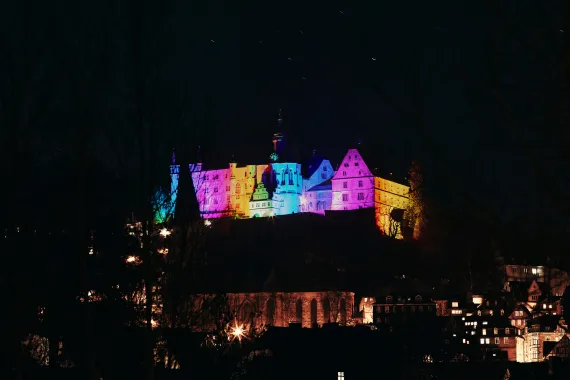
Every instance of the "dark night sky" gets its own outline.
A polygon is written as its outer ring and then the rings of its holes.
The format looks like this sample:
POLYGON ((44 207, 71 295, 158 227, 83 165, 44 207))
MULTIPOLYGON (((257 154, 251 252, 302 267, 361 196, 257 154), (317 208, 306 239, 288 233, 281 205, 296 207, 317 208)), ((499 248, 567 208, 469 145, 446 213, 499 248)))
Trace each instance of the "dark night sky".
POLYGON ((171 148, 190 153, 201 144, 206 166, 224 165, 233 153, 240 162, 262 163, 270 152, 277 108, 284 108, 287 135, 300 156, 308 155, 314 147, 337 164, 348 147, 361 140, 370 162, 403 173, 415 157, 428 164, 445 197, 463 199, 463 194, 500 217, 534 225, 536 216, 550 220, 555 213, 558 222, 569 215, 559 210, 561 195, 567 195, 566 134, 568 80, 562 77, 564 52, 570 27, 563 1, 410 1, 336 1, 238 2, 210 1, 172 1, 165 5, 132 6, 125 2, 19 2, 0 11, 2 71, 2 162, 7 170, 14 164, 14 145, 30 160, 29 165, 48 172, 53 163, 70 156, 78 127, 92 126, 90 155, 119 177, 132 172, 139 162, 133 136, 136 127, 135 76, 138 66, 145 85, 144 107, 147 119, 157 132, 154 139, 155 162, 166 172, 171 148), (136 55, 133 18, 143 20, 141 54, 136 55), (87 103, 87 111, 75 112, 87 103))

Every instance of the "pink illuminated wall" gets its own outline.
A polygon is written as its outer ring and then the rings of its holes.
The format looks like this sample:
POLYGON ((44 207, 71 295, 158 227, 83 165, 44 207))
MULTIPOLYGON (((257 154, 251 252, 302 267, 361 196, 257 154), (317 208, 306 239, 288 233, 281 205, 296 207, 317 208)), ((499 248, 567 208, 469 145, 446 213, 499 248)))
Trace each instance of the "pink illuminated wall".
POLYGON ((352 210, 362 208, 369 208, 374 207, 374 177, 361 156, 357 149, 349 149, 332 179, 332 203, 331 210, 352 210))

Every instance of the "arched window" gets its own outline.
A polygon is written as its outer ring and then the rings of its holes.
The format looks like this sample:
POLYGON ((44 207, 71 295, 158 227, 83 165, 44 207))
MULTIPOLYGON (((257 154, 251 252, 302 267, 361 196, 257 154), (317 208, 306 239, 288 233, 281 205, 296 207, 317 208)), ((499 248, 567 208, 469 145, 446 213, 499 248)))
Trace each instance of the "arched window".
POLYGON ((339 304, 340 311, 339 309, 340 319, 340 323, 342 324, 346 324, 347 320, 347 313, 346 306, 346 302, 344 298, 343 297, 340 301, 340 306, 339 304))
POLYGON ((275 323, 275 309, 276 309, 275 305, 275 301, 271 298, 266 302, 266 324, 269 325, 274 325, 275 323))
POLYGON ((310 307, 311 323, 311 327, 315 327, 316 324, 317 326, 317 302, 314 298, 311 302, 310 307))
POLYGON ((416 302, 422 302, 422 297, 419 295, 418 294, 415 298, 416 302))
POLYGON ((330 302, 327 296, 323 300, 322 298, 323 315, 324 323, 326 323, 331 322, 330 317, 330 302))
POLYGON ((283 169, 282 172, 281 176, 281 180, 280 184, 283 185, 287 184, 286 183, 286 175, 288 172, 288 170, 283 169))
POLYGON ((302 309, 302 300, 303 299, 299 298, 296 303, 295 316, 296 314, 296 322, 298 323, 302 323, 302 316, 303 312, 302 309))
POLYGON ((239 319, 241 323, 245 323, 247 324, 251 323, 253 319, 254 311, 252 304, 248 301, 247 301, 242 304, 239 314, 239 319))
POLYGON ((293 185, 294 184, 293 181, 293 173, 290 169, 288 175, 289 179, 288 177, 289 183, 289 185, 293 185))

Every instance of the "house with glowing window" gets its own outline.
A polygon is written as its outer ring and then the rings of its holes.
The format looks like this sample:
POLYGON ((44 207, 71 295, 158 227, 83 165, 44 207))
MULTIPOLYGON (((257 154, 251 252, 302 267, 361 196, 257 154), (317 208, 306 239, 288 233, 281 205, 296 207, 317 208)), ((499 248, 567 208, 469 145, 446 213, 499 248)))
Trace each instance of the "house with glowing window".
POLYGON ((357 149, 349 149, 331 180, 332 188, 332 201, 331 210, 351 210, 365 208, 374 208, 374 176, 368 167, 357 149))
POLYGON ((541 362, 545 360, 559 341, 568 335, 568 327, 564 319, 559 316, 545 315, 540 317, 534 318, 527 322, 527 326, 523 329, 521 334, 517 336, 516 349, 516 361, 523 363, 541 362))
POLYGON ((402 233, 401 228, 404 216, 404 210, 408 207, 409 197, 409 186, 395 181, 391 178, 391 174, 385 178, 378 176, 374 177, 374 203, 376 224, 382 233, 388 236, 400 239, 402 238, 402 233))

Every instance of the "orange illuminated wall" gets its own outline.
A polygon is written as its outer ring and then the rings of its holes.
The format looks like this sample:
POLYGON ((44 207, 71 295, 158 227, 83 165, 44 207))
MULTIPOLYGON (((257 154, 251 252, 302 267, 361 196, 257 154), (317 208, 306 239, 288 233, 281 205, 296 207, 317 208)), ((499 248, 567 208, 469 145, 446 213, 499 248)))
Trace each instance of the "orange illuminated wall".
POLYGON ((392 219, 391 214, 394 209, 400 209, 404 210, 408 207, 409 197, 409 186, 401 184, 391 180, 379 177, 374 177, 374 201, 376 224, 381 231, 385 234, 400 239, 402 238, 401 230, 397 223, 392 219))

